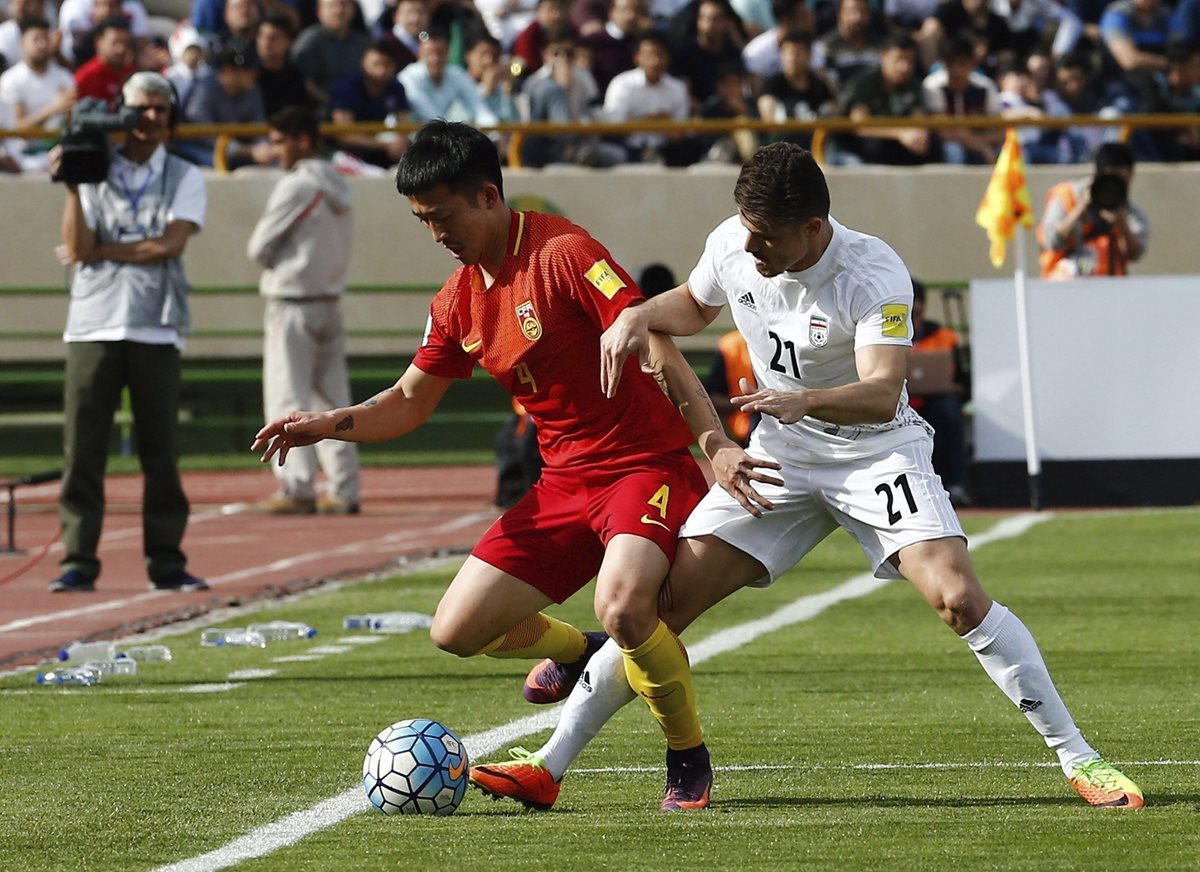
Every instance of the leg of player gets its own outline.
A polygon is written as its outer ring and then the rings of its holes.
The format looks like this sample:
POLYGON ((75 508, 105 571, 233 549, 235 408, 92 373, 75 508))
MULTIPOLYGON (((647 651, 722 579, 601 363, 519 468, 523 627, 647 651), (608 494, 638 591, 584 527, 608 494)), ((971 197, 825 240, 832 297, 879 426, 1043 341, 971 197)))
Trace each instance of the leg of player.
MULTIPOLYGON (((472 767, 471 782, 489 794, 513 798, 530 807, 549 808, 558 794, 562 777, 589 742, 621 708, 636 697, 626 676, 624 655, 615 641, 610 641, 588 660, 580 681, 572 688, 553 734, 537 752, 531 754, 521 749, 512 749, 513 761, 472 767)), ((679 633, 710 607, 736 591, 768 574, 760 562, 715 536, 681 539, 670 575, 660 594, 660 613, 670 630, 679 633)))
POLYGON ((439 602, 429 634, 438 647, 464 658, 481 654, 504 659, 549 657, 569 661, 577 659, 584 653, 585 641, 582 632, 571 625, 543 614, 539 611, 553 602, 549 597, 529 584, 470 555, 439 602))
POLYGON ((949 626, 966 641, 989 676, 1028 719, 1058 757, 1063 772, 1080 795, 1091 805, 1134 808, 1145 804, 1139 787, 1101 758, 1082 736, 1054 685, 1034 638, 1017 616, 988 597, 977 578, 962 538, 953 537, 916 543, 900 550, 897 566, 949 626))
POLYGON ((667 739, 668 789, 662 808, 672 810, 707 807, 712 783, 711 767, 697 710, 690 668, 683 645, 658 615, 659 592, 670 568, 667 557, 653 540, 630 534, 618 534, 608 542, 596 585, 596 613, 608 634, 621 646, 627 680, 635 692, 645 700, 667 739))

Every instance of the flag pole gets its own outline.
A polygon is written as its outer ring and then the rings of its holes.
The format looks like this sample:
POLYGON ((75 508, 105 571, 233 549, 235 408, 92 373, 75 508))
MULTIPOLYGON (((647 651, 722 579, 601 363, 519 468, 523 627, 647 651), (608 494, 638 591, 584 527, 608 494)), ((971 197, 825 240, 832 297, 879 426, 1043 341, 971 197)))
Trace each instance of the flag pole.
POLYGON ((1016 263, 1014 275, 1019 361, 1026 460, 1029 485, 1030 506, 1035 512, 1042 509, 1040 457, 1037 450, 1032 375, 1032 367, 1027 306, 1026 269, 1026 236, 1024 226, 1017 225, 1016 230, 1016 263))

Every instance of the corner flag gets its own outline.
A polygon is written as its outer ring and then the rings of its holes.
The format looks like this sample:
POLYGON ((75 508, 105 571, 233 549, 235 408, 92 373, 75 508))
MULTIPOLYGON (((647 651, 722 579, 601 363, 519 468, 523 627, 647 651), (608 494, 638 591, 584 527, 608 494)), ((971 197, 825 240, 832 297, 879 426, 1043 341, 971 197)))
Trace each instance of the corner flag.
POLYGON ((1005 262, 1007 242, 1013 238, 1018 222, 1028 228, 1033 226, 1033 215, 1030 197, 1025 177, 1023 156, 1015 130, 1010 128, 1007 132, 1005 142, 998 158, 986 192, 976 213, 976 223, 985 229, 991 243, 990 255, 993 265, 998 268, 1005 262))

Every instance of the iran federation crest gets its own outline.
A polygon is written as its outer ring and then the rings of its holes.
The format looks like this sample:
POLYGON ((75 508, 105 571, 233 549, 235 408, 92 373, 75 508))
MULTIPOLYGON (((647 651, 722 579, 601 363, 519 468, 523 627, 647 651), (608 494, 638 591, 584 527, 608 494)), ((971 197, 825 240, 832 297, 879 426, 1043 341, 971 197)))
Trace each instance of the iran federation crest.
POLYGON ((827 317, 815 314, 810 317, 809 342, 814 347, 822 347, 826 345, 828 340, 828 330, 829 322, 827 317))
POLYGON ((531 301, 526 301, 515 307, 515 312, 524 335, 531 342, 538 340, 542 334, 542 328, 531 301))

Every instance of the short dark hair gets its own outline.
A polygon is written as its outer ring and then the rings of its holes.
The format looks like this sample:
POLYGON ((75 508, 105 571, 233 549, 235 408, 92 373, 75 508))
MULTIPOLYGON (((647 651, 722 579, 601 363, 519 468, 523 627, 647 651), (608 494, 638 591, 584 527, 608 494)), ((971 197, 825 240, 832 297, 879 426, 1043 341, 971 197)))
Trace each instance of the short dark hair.
POLYGON ((37 29, 50 31, 50 23, 43 17, 32 17, 22 18, 17 24, 20 33, 23 35, 28 31, 37 29))
POLYGON ((296 34, 295 27, 291 18, 284 14, 280 13, 273 13, 262 18, 259 24, 258 29, 265 25, 269 25, 283 32, 289 39, 294 41, 296 34))
POLYGON ((503 181, 498 150, 492 140, 479 130, 464 123, 436 120, 427 123, 419 130, 402 156, 396 169, 396 189, 405 197, 427 192, 440 185, 446 185, 453 193, 465 196, 473 194, 486 182, 494 183, 503 198, 503 181))
POLYGON ((550 29, 544 34, 543 42, 543 49, 550 44, 568 42, 574 45, 579 41, 575 31, 568 25, 563 24, 550 29))
POLYGON ((127 32, 132 32, 130 21, 122 15, 114 15, 105 18, 96 25, 93 31, 93 38, 98 39, 105 33, 110 30, 123 30, 127 32))
POLYGON ((269 128, 277 131, 290 138, 296 138, 307 135, 315 148, 319 140, 319 121, 317 115, 310 107, 299 105, 291 105, 283 108, 271 115, 267 122, 269 128))
MULTIPOLYGON (((471 40, 467 46, 467 51, 471 51, 481 44, 490 44, 498 50, 501 49, 501 42, 489 33, 484 32, 477 35, 471 40)), ((424 0, 418 0, 418 2, 424 2, 424 0)))
POLYGON ((809 30, 798 28, 792 28, 783 33, 779 40, 779 45, 788 44, 800 44, 811 50, 814 40, 813 35, 809 30))
POLYGON ((1133 169, 1135 165, 1135 157, 1133 149, 1129 144, 1121 142, 1107 142, 1100 145, 1095 152, 1094 161, 1096 173, 1103 173, 1114 168, 1133 169))
POLYGON ((927 293, 925 285, 918 279, 910 275, 910 278, 913 290, 914 302, 918 301, 923 302, 926 300, 927 293))
POLYGON ((672 53, 671 45, 668 39, 662 32, 652 29, 646 29, 636 34, 634 41, 635 47, 640 49, 642 44, 648 42, 656 45, 668 54, 672 53))
POLYGON ((830 207, 830 195, 825 177, 811 152, 794 143, 776 142, 757 151, 743 167, 736 183, 734 193, 735 203, 745 217, 768 224, 798 224, 815 217, 827 219, 830 207))
POLYGON ((390 60, 398 67, 403 63, 400 51, 400 46, 397 39, 381 38, 375 40, 370 43, 364 53, 373 52, 384 56, 390 60))
POLYGON ((906 33, 894 33, 887 37, 883 42, 881 49, 882 52, 895 49, 918 52, 918 45, 915 39, 910 35, 906 33))
POLYGON ((969 60, 974 61, 976 56, 974 41, 968 36, 962 33, 956 33, 943 39, 939 53, 941 60, 948 62, 962 60, 969 60))

